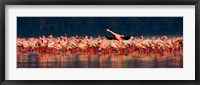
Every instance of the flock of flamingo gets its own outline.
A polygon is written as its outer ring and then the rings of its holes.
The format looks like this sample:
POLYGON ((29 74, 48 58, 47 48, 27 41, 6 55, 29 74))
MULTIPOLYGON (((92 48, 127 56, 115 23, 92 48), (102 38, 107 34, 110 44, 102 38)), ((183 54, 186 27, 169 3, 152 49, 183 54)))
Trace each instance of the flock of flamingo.
POLYGON ((74 53, 87 54, 96 54, 100 53, 107 54, 124 54, 131 53, 150 54, 161 54, 165 53, 170 54, 179 52, 179 53, 183 51, 183 37, 175 37, 169 38, 166 36, 164 36, 156 38, 154 37, 150 38, 146 38, 142 36, 137 38, 132 36, 126 36, 118 34, 108 29, 106 31, 111 33, 115 36, 111 37, 103 36, 99 36, 95 38, 86 36, 84 37, 77 36, 67 37, 66 33, 62 36, 58 37, 52 37, 54 36, 50 35, 47 37, 44 36, 36 38, 17 38, 17 52, 20 53, 36 52, 43 53, 49 53, 56 54, 65 53, 69 53, 76 54, 74 53))

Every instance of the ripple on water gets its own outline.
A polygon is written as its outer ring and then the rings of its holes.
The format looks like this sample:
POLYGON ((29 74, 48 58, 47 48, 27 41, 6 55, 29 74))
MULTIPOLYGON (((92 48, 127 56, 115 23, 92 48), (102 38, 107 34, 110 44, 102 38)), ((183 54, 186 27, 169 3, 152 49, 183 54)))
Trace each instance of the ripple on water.
POLYGON ((49 53, 44 54, 32 53, 28 53, 26 54, 18 54, 17 57, 17 67, 20 68, 183 68, 183 54, 170 54, 161 56, 159 55, 152 55, 136 54, 116 55, 111 54, 107 55, 101 54, 92 55, 88 54, 56 54, 58 55, 52 54, 47 54, 49 53))

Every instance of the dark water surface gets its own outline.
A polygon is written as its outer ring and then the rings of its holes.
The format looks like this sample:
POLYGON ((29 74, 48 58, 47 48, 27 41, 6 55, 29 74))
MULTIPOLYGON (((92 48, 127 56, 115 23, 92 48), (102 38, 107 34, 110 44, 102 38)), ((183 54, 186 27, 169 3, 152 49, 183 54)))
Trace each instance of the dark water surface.
POLYGON ((183 17, 17 17, 17 37, 36 37, 44 35, 46 36, 51 35, 58 37, 66 33, 69 36, 73 36, 77 35, 82 36, 95 36, 97 37, 98 35, 103 36, 107 35, 108 36, 109 36, 113 35, 104 31, 108 28, 117 33, 125 35, 139 36, 143 35, 147 36, 164 35, 183 35, 183 17))
POLYGON ((27 54, 18 54, 17 57, 17 68, 183 68, 183 54, 168 54, 163 56, 157 55, 138 54, 118 55, 113 55, 115 54, 110 55, 98 54, 94 55, 84 54, 85 55, 77 54, 61 54, 57 55, 53 54, 43 54, 29 53, 27 54))

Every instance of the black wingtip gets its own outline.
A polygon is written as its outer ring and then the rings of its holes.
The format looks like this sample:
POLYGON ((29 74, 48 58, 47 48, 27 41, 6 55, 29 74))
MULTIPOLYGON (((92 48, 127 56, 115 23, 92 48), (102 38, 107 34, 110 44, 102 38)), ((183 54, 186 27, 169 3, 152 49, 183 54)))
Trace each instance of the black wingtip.
POLYGON ((126 36, 122 37, 124 40, 128 40, 132 37, 130 36, 126 36))
POLYGON ((106 39, 111 40, 116 40, 116 37, 112 36, 106 36, 105 35, 106 39))

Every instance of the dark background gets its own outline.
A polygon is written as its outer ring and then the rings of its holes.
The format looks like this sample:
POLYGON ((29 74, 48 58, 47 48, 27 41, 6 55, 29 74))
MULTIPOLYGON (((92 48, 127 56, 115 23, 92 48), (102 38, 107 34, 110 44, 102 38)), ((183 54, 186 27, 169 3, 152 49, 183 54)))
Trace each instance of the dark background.
POLYGON ((117 33, 125 35, 140 36, 142 35, 147 36, 171 35, 176 36, 178 35, 183 36, 183 18, 181 17, 17 17, 17 37, 36 37, 44 35, 47 36, 51 34, 54 36, 60 36, 64 34, 65 33, 69 36, 76 36, 74 35, 84 36, 88 35, 89 36, 95 36, 95 37, 99 35, 103 36, 106 35, 110 36, 111 34, 105 31, 107 27, 108 28, 117 33))

